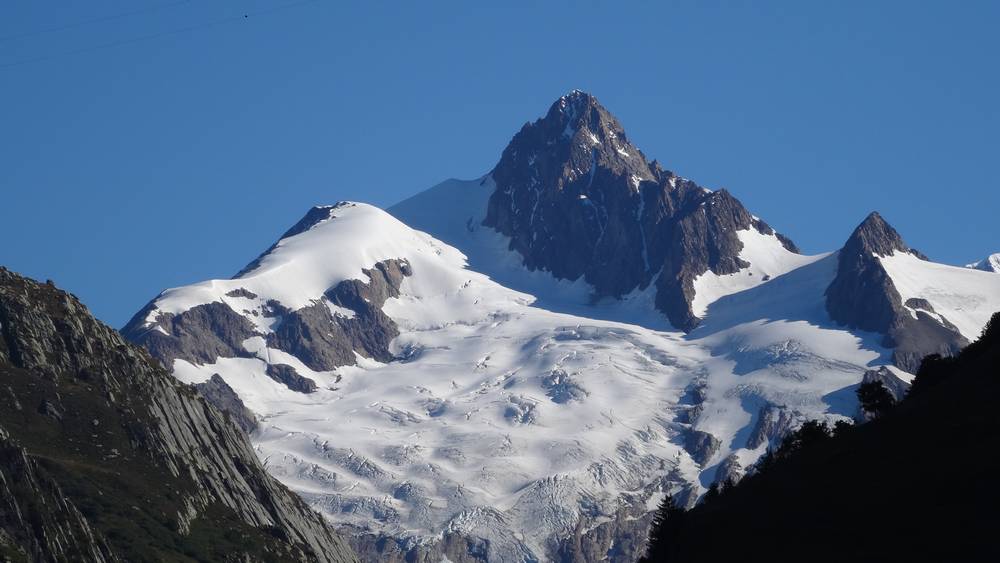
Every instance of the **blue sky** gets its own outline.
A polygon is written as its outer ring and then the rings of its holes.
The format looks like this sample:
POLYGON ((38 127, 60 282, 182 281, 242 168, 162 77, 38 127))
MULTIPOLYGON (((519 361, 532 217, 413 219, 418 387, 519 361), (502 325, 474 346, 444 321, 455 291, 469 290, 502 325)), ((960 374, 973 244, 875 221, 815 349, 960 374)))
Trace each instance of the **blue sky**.
POLYGON ((282 0, 187 2, 9 0, 0 7, 0 265, 57 284, 77 294, 103 320, 118 327, 163 288, 234 274, 315 204, 350 199, 386 206, 450 177, 472 178, 488 171, 519 126, 542 115, 553 100, 575 87, 590 91, 618 116, 635 144, 676 172, 711 188, 724 187, 808 252, 834 250, 870 210, 878 210, 914 245, 935 260, 961 264, 1000 250, 1000 192, 994 168, 999 159, 1000 2, 726 2, 352 3, 282 0))

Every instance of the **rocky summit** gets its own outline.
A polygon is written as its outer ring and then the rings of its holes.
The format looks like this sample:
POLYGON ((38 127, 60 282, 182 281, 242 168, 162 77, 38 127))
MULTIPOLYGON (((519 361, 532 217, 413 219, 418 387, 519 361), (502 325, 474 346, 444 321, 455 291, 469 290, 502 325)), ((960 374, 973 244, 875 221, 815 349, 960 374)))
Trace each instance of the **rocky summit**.
POLYGON ((593 287, 595 298, 619 296, 655 285, 657 307, 678 329, 691 330, 700 320, 692 306, 695 279, 708 272, 718 275, 734 274, 750 265, 739 256, 744 246, 737 233, 751 228, 764 235, 774 235, 788 251, 799 252, 793 243, 753 215, 726 190, 710 191, 665 169, 655 160, 651 162, 630 142, 621 124, 592 95, 577 90, 557 100, 542 119, 525 125, 513 138, 490 175, 497 186, 490 198, 484 224, 510 238, 510 248, 521 254, 528 270, 542 269, 561 279, 583 279, 593 287))

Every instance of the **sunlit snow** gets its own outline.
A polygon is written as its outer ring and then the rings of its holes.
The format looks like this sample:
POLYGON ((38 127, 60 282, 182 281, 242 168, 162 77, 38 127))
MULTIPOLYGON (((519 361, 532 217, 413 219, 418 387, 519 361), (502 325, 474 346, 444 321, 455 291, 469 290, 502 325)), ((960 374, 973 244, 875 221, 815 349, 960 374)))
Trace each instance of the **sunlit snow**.
MULTIPOLYGON (((362 271, 385 259, 407 260, 412 270, 397 298, 388 300, 382 310, 397 323, 400 333, 391 346, 399 360, 384 364, 359 357, 357 365, 316 373, 288 353, 269 348, 261 335, 244 341, 247 358, 221 358, 207 366, 176 360, 172 370, 181 381, 202 382, 217 372, 260 418, 260 430, 251 437, 268 470, 332 520, 405 537, 432 539, 448 528, 490 538, 490 561, 531 555, 542 560, 556 538, 573 530, 582 517, 591 524, 612 519, 626 496, 652 511, 665 492, 704 491, 728 455, 747 468, 767 448, 767 442, 751 445, 751 436, 769 407, 782 408, 792 420, 851 417, 857 411, 854 391, 865 370, 890 362, 879 335, 845 331, 827 318, 824 291, 836 274, 837 255, 802 256, 786 251, 776 237, 753 230, 738 232, 749 268, 728 276, 707 273, 696 280, 695 312, 706 320, 688 336, 673 329, 653 307, 653 289, 637 290, 620 300, 593 301, 585 281, 559 281, 543 271, 527 271, 505 237, 481 225, 493 183, 488 177, 473 181, 447 181, 385 211, 361 203, 331 207, 331 217, 282 242, 251 271, 237 279, 212 281, 164 292, 152 312, 180 312, 202 303, 221 301, 253 321, 263 336, 271 327, 251 313, 271 298, 292 309, 311 304, 343 279, 365 279, 362 271), (266 375, 268 363, 288 364, 319 385, 315 393, 295 393, 266 375), (700 466, 685 448, 685 437, 693 428, 718 437, 719 446, 700 466), (254 293, 256 298, 236 296, 240 288, 254 293)), ((977 334, 1000 300, 976 301, 982 295, 1000 296, 1000 276, 917 261, 906 254, 882 260, 904 296, 924 297, 968 336, 977 334)), ((354 314, 328 303, 332 316, 354 314)))

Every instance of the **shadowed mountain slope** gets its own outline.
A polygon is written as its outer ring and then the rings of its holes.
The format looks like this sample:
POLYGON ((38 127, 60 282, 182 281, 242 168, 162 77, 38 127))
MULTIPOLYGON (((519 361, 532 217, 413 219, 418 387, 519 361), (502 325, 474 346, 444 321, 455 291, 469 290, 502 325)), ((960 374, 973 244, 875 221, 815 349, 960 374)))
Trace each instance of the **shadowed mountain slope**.
POLYGON ((357 561, 352 552, 315 512, 263 471, 244 434, 229 420, 169 374, 141 348, 125 341, 116 331, 96 321, 74 296, 0 268, 0 558, 18 561, 310 561, 334 563, 357 561))

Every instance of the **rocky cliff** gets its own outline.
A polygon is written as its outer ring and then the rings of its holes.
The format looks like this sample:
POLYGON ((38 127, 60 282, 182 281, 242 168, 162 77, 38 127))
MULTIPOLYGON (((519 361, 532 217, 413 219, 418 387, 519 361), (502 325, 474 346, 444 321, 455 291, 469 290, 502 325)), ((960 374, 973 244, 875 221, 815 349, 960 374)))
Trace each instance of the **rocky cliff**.
POLYGON ((893 363, 912 374, 916 372, 924 355, 935 353, 948 356, 958 352, 968 341, 951 322, 933 308, 925 299, 913 298, 904 301, 880 259, 898 253, 910 254, 926 261, 924 256, 906 245, 899 233, 874 211, 856 228, 839 253, 837 275, 826 291, 826 307, 832 319, 851 328, 883 334, 883 345, 893 349, 893 363))
MULTIPOLYGON (((523 126, 506 148, 491 174, 497 188, 490 198, 484 224, 510 237, 510 248, 522 254, 526 268, 546 270, 557 278, 573 280, 582 277, 595 288, 596 297, 618 296, 656 284, 656 306, 677 327, 688 331, 700 322, 691 305, 695 292, 694 279, 709 271, 719 275, 732 274, 750 265, 739 257, 744 246, 736 233, 750 229, 769 235, 774 233, 770 226, 755 217, 726 190, 710 191, 663 168, 656 160, 651 162, 629 141, 621 124, 591 95, 577 90, 555 102, 543 118, 523 126)), ((798 252, 791 240, 777 235, 786 249, 798 252)))
POLYGON ((244 434, 225 416, 163 370, 144 350, 125 341, 118 333, 95 320, 74 296, 0 268, 0 497, 0 555, 12 560, 37 561, 311 561, 337 563, 357 560, 352 552, 315 512, 263 471, 244 434))

